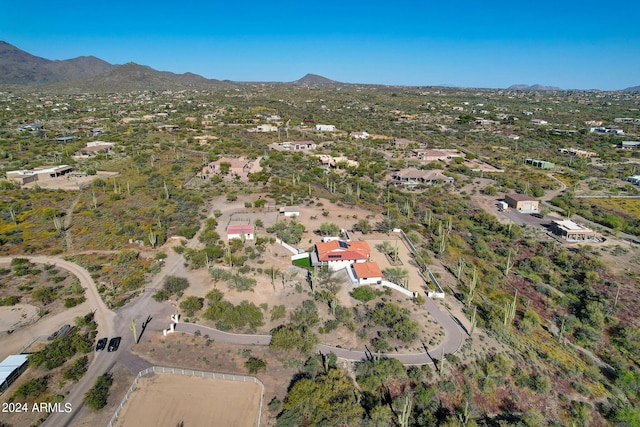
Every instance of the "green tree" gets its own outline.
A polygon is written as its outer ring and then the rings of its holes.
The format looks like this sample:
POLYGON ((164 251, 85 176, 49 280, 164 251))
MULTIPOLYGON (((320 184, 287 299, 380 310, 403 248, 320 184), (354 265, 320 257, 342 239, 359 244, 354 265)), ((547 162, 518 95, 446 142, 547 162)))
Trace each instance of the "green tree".
POLYGON ((340 232, 340 228, 337 224, 325 222, 321 224, 320 229, 319 229, 322 236, 338 236, 339 232, 340 232))
POLYGON ((354 223, 353 229, 357 231, 359 231, 363 234, 368 234, 374 229, 369 221, 365 219, 360 219, 355 225, 354 223))

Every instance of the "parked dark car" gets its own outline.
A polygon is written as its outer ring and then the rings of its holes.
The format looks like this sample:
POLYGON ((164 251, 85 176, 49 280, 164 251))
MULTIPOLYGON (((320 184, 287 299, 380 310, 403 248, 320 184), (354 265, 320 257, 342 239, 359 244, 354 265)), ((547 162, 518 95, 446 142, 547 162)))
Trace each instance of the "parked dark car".
POLYGON ((121 338, 122 337, 113 337, 109 342, 108 348, 108 352, 112 352, 117 350, 120 344, 121 338))
POLYGON ((103 351, 105 348, 107 344, 108 339, 106 337, 98 340, 96 346, 96 351, 99 352, 103 351))

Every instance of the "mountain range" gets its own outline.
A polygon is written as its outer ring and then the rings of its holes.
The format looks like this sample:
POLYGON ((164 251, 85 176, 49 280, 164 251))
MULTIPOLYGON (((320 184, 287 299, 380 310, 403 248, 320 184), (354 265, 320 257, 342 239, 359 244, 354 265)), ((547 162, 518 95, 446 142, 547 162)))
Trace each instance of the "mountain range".
MULTIPOLYGON (((71 91, 118 92, 142 90, 157 90, 216 87, 226 87, 243 83, 210 79, 192 73, 177 74, 167 71, 159 71, 149 67, 131 62, 123 65, 115 65, 93 56, 81 56, 76 58, 63 60, 50 60, 30 54, 4 41, 0 41, 0 84, 8 85, 27 86, 38 85, 61 91, 71 91)), ((324 87, 337 86, 346 84, 313 74, 308 74, 300 79, 287 84, 306 87, 324 87)), ((509 87, 509 90, 539 91, 564 90, 555 86, 517 84, 509 87)), ((624 89, 624 91, 640 91, 640 85, 624 89)))

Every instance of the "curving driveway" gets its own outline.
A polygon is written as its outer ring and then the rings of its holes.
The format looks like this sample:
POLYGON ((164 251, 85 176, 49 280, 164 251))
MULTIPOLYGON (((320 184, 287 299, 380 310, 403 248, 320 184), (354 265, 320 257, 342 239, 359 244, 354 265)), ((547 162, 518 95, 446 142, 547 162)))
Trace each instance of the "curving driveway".
MULTIPOLYGON (((381 357, 397 359, 406 365, 421 365, 434 363, 434 359, 439 359, 445 354, 452 354, 457 352, 461 347, 464 341, 464 337, 461 329, 450 313, 441 312, 432 300, 428 299, 423 306, 444 329, 445 336, 442 343, 432 349, 427 349, 422 353, 406 354, 384 353, 380 354, 381 357)), ((266 346, 270 344, 271 335, 253 335, 229 333, 205 326, 192 323, 185 323, 181 322, 176 324, 175 331, 193 334, 198 331, 203 335, 207 335, 212 339, 229 343, 247 345, 259 345, 266 346)), ((352 361, 359 361, 371 356, 371 352, 367 350, 348 349, 320 344, 316 346, 316 351, 324 354, 333 353, 340 358, 352 361)))
MULTIPOLYGON (((61 427, 70 425, 74 419, 88 414, 88 410, 83 408, 83 395, 91 387, 98 376, 109 371, 118 363, 134 374, 151 365, 131 352, 134 342, 130 327, 132 318, 141 322, 150 315, 152 319, 148 326, 149 330, 160 331, 169 326, 169 317, 176 309, 172 306, 156 302, 152 297, 154 289, 160 286, 166 275, 184 276, 187 274, 182 257, 172 251, 168 251, 168 256, 161 271, 153 280, 142 295, 116 312, 109 309, 99 296, 96 285, 87 270, 76 264, 57 257, 47 256, 20 256, 36 263, 52 264, 67 270, 76 276, 85 290, 86 302, 49 319, 56 325, 53 329, 75 317, 87 313, 87 305, 95 310, 95 319, 98 324, 98 337, 122 336, 122 342, 119 351, 95 353, 86 373, 65 398, 65 403, 70 403, 72 408, 70 413, 52 413, 45 422, 45 426, 61 427)), ((383 357, 395 358, 408 365, 416 365, 429 364, 443 355, 457 352, 463 344, 464 337, 461 329, 451 315, 438 309, 434 302, 427 298, 424 307, 444 329, 445 336, 443 342, 436 347, 417 354, 382 354, 383 357)), ((246 345, 270 345, 271 335, 232 334, 192 323, 178 323, 176 331, 193 334, 197 330, 218 341, 246 345)), ((365 349, 346 349, 319 344, 316 348, 317 352, 326 353, 332 352, 341 358, 356 361, 365 359, 372 355, 365 349)), ((33 332, 31 327, 12 334, 16 339, 20 338, 21 347, 33 332)), ((9 263, 13 257, 0 257, 0 263, 9 263)), ((192 239, 187 246, 197 245, 197 239, 192 239)), ((44 323, 40 322, 36 323, 40 329, 44 323)), ((138 332, 142 328, 138 323, 138 332)))

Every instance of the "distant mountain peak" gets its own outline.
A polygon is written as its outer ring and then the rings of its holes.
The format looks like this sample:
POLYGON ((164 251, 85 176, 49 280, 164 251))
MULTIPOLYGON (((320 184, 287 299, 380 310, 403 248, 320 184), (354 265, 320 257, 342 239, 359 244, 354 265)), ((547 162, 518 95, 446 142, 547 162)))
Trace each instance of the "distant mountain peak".
POLYGON ((341 84, 338 82, 319 75, 308 73, 303 77, 291 83, 295 85, 302 86, 328 86, 332 85, 341 84))
POLYGON ((515 84, 508 87, 508 90, 541 91, 559 91, 564 90, 556 86, 548 86, 537 84, 532 85, 522 84, 515 84))

